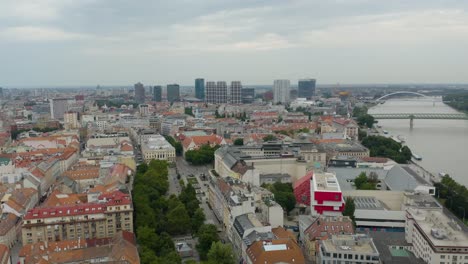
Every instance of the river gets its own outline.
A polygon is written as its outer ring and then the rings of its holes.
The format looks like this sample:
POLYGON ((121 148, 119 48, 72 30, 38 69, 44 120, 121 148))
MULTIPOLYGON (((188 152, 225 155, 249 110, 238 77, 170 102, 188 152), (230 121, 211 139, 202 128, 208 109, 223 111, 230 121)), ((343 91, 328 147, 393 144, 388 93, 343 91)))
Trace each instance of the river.
MULTIPOLYGON (((411 129, 409 124, 410 120, 379 120, 378 124, 391 135, 401 135, 406 139, 406 143, 412 151, 422 157, 422 161, 417 162, 426 169, 435 174, 442 172, 447 173, 458 182, 468 187, 468 120, 423 120, 415 119, 413 128, 411 129)), ((424 100, 404 100, 392 99, 369 109, 369 113, 459 113, 459 112, 439 101, 434 106, 432 101, 424 100)))

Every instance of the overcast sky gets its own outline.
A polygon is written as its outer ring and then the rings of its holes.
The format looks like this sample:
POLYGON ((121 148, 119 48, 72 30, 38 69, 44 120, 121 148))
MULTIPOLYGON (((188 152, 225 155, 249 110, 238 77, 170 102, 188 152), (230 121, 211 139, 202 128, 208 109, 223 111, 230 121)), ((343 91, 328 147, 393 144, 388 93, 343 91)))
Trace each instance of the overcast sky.
POLYGON ((0 0, 0 87, 55 85, 127 85, 140 81, 146 85, 177 83, 190 86, 198 76, 209 80, 240 80, 245 84, 272 84, 274 79, 289 79, 295 84, 299 78, 310 77, 317 78, 318 83, 468 83, 468 1, 464 0, 267 0, 169 0, 165 1, 151 0, 0 0))

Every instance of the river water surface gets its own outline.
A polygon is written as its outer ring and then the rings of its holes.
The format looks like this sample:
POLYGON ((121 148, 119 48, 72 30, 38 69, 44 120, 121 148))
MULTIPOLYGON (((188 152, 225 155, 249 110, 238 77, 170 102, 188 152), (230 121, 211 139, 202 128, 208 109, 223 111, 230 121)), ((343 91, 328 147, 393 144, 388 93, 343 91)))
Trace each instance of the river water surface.
MULTIPOLYGON (((391 135, 397 136, 401 135, 406 139, 406 143, 412 151, 422 157, 422 161, 417 162, 428 170, 435 174, 442 172, 447 173, 460 183, 468 187, 468 120, 423 120, 415 119, 413 128, 411 129, 409 120, 379 120, 378 124, 391 135)), ((459 112, 441 102, 436 102, 434 106, 432 101, 424 100, 403 100, 393 99, 371 108, 368 113, 459 113, 459 112)))

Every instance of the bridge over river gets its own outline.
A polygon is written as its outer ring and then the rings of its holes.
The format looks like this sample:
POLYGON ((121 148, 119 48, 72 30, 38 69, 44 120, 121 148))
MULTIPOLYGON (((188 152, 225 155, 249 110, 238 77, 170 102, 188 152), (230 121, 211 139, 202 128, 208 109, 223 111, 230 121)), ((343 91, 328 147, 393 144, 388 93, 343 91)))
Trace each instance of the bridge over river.
POLYGON ((467 114, 459 113, 378 113, 374 114, 369 114, 375 117, 373 118, 378 120, 381 119, 409 119, 410 121, 410 127, 413 127, 413 120, 416 119, 420 119, 443 120, 468 120, 468 116, 467 114))

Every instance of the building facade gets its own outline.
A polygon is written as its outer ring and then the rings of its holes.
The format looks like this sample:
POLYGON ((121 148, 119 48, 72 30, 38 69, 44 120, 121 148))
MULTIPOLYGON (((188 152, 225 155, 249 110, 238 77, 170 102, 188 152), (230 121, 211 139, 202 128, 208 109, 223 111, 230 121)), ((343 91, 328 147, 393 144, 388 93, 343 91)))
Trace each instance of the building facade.
POLYGON ((163 136, 159 135, 154 135, 146 139, 141 143, 141 147, 143 158, 145 162, 149 162, 153 159, 162 160, 166 160, 170 162, 175 162, 176 155, 175 153, 175 149, 163 136))
POLYGON ((344 209, 345 202, 337 179, 335 174, 331 173, 315 173, 313 177, 311 177, 311 215, 323 215, 336 216, 341 215, 341 213, 344 209))
POLYGON ((316 79, 300 79, 298 83, 298 98, 304 98, 311 99, 315 94, 316 83, 316 79))
POLYGON ((135 95, 135 101, 138 103, 144 103, 145 99, 145 89, 142 83, 138 82, 140 83, 138 83, 134 85, 135 95))
POLYGON ((372 239, 366 235, 333 235, 331 239, 321 240, 317 256, 317 263, 366 263, 370 264, 375 263, 381 263, 380 255, 372 239))
POLYGON ((50 100, 50 108, 51 118, 53 119, 57 119, 62 120, 64 117, 65 112, 68 111, 68 103, 69 99, 65 98, 56 98, 50 100))
POLYGON ((204 100, 205 98, 205 83, 203 78, 199 78, 195 79, 195 97, 201 100, 204 100))
POLYGON ((288 103, 290 100, 290 94, 291 90, 290 85, 290 81, 288 80, 275 80, 273 86, 273 103, 288 103))
POLYGON ((69 112, 64 113, 64 128, 67 129, 76 129, 80 128, 80 123, 78 119, 78 113, 69 111, 69 112))
POLYGON ((240 104, 241 102, 241 95, 242 85, 240 81, 233 81, 231 82, 230 91, 230 100, 231 104, 240 104))
POLYGON ((156 102, 161 102, 162 100, 162 86, 154 86, 153 89, 153 101, 156 102))
POLYGON ((60 241, 81 238, 85 239, 92 238, 100 238, 111 237, 121 230, 133 232, 133 209, 130 195, 118 191, 100 195, 98 203, 91 203, 52 207, 35 208, 28 211, 23 220, 22 235, 23 244, 30 244, 42 241, 60 241))
POLYGON ((255 89, 253 88, 242 88, 241 91, 241 100, 243 104, 250 104, 254 102, 255 98, 255 89))
POLYGON ((405 238, 407 242, 412 244, 412 251, 416 257, 423 259, 425 263, 436 264, 468 263, 468 232, 462 226, 462 222, 456 220, 444 212, 442 206, 434 199, 427 195, 414 195, 411 197, 407 195, 405 203, 408 207, 406 210, 406 215, 405 238))
POLYGON ((206 83, 206 102, 209 103, 218 104, 227 103, 227 85, 225 81, 211 82, 211 81, 206 83))
POLYGON ((171 84, 167 85, 167 101, 172 102, 181 100, 180 99, 180 86, 177 84, 171 84))

